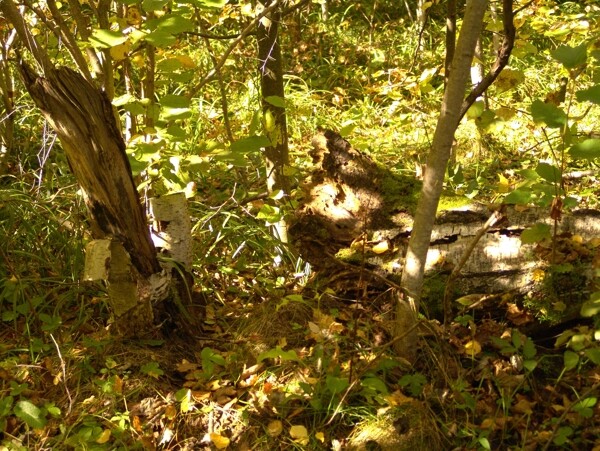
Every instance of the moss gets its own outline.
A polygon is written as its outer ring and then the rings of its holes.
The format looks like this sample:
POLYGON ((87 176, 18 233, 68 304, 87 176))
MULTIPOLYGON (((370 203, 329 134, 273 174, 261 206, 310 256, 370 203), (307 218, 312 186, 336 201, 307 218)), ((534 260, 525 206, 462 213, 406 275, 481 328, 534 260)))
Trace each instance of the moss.
POLYGON ((473 201, 463 196, 449 195, 442 195, 439 202, 438 211, 450 210, 455 209, 462 207, 469 206, 473 201))

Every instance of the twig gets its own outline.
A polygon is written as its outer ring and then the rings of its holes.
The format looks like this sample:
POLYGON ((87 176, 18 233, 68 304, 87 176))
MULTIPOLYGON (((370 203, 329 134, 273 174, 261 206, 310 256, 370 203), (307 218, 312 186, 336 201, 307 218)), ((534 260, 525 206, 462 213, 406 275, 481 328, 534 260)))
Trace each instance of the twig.
MULTIPOLYGON (((203 37, 203 38, 210 57, 215 67, 217 79, 219 84, 220 91, 221 97, 221 104, 223 115, 223 120, 227 136, 230 143, 232 143, 235 141, 231 126, 229 119, 228 105, 226 88, 225 83, 223 79, 223 75, 221 69, 217 69, 218 61, 209 39, 207 36, 203 37)), ((203 27, 203 26, 200 20, 200 26, 203 27)))
POLYGON ((280 6, 280 0, 275 0, 274 2, 258 14, 229 46, 225 51, 220 59, 215 66, 197 85, 192 88, 188 94, 189 98, 195 97, 199 90, 212 80, 225 64, 231 53, 243 40, 247 36, 254 32, 256 26, 262 18, 280 6))
POLYGON ((70 415, 72 409, 73 401, 69 390, 67 385, 66 366, 60 350, 60 348, 52 333, 50 336, 55 346, 60 361, 63 379, 63 382, 68 399, 69 404, 66 416, 70 415))
POLYGON ((444 312, 444 324, 447 324, 450 314, 450 295, 453 282, 458 276, 460 272, 470 257, 479 241, 487 231, 503 218, 503 212, 500 210, 496 210, 492 214, 481 228, 477 232, 454 269, 448 278, 445 289, 443 302, 444 312))

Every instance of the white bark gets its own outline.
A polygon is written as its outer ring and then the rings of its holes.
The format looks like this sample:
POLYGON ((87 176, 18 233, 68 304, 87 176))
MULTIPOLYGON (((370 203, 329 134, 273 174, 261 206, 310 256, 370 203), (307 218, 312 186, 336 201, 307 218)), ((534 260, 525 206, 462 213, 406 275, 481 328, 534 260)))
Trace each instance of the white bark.
MULTIPOLYGON (((410 299, 398 299, 396 336, 400 337, 408 322, 406 316, 411 315, 414 322, 422 289, 425 264, 438 204, 442 190, 447 164, 450 157, 455 132, 459 124, 461 108, 470 76, 470 71, 477 42, 483 26, 483 19, 488 0, 468 0, 464 18, 451 67, 448 83, 445 91, 441 110, 428 160, 421 194, 418 204, 402 277, 402 286, 410 299)), ((398 340, 396 348, 410 359, 416 350, 416 332, 407 336, 405 340, 398 340)))

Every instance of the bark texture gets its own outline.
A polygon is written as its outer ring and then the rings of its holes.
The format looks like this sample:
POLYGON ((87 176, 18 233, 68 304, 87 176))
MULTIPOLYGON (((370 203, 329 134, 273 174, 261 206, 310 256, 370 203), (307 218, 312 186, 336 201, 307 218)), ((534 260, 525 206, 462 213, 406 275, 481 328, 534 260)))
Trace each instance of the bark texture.
POLYGON ((25 84, 34 101, 57 133, 65 151, 70 166, 82 189, 91 216, 92 236, 97 239, 112 237, 120 240, 130 255, 135 268, 144 278, 161 271, 137 191, 132 178, 130 165, 125 150, 125 145, 114 118, 112 107, 105 94, 71 69, 65 67, 49 70, 45 77, 38 77, 26 66, 22 66, 22 73, 25 84))
POLYGON ((415 321, 423 283, 424 272, 431 234, 442 189, 447 165, 450 157, 455 132, 459 124, 461 108, 465 94, 477 41, 483 26, 483 19, 488 0, 469 0, 466 5, 466 9, 462 27, 452 62, 438 122, 434 135, 425 173, 421 195, 416 211, 413 230, 409 243, 401 284, 406 293, 398 293, 396 334, 397 339, 395 350, 403 357, 413 361, 417 347, 417 332, 406 333, 408 325, 415 321))
POLYGON ((71 168, 82 190, 90 216, 92 236, 96 239, 106 239, 117 240, 125 249, 121 256, 122 261, 131 259, 132 268, 131 280, 137 288, 137 297, 125 297, 124 302, 115 313, 114 327, 119 334, 127 336, 137 336, 147 333, 154 322, 152 304, 158 296, 164 296, 165 292, 152 278, 163 270, 158 261, 137 191, 132 178, 130 165, 125 150, 125 144, 119 131, 111 104, 105 94, 73 70, 66 68, 46 68, 45 77, 39 77, 23 64, 21 71, 25 85, 32 98, 59 137, 71 168))

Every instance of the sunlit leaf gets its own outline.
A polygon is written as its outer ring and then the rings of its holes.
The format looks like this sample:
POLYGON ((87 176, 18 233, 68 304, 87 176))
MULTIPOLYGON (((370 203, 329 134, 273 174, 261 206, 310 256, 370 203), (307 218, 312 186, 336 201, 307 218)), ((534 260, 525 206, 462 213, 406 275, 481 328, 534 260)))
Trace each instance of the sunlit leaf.
POLYGON ((513 204, 524 205, 528 204, 531 200, 532 194, 530 190, 520 189, 516 189, 510 193, 504 198, 503 203, 506 204, 513 204))
POLYGON ((217 433, 210 433, 210 439, 211 441, 217 449, 224 449, 228 447, 230 443, 230 439, 217 433))
POLYGON ((576 47, 571 47, 567 45, 562 45, 555 49, 550 52, 553 58, 560 62, 564 67, 568 69, 572 69, 585 63, 587 59, 587 45, 584 43, 576 47))
POLYGON ((181 16, 177 14, 168 14, 158 19, 154 22, 148 24, 149 28, 162 31, 174 35, 195 30, 195 25, 191 20, 181 16))
POLYGON ((17 402, 13 410, 14 414, 23 421, 29 426, 36 429, 41 429, 47 424, 47 420, 41 409, 34 404, 28 400, 22 400, 17 402))
POLYGON ((266 102, 278 108, 286 108, 286 103, 284 98, 279 96, 268 96, 264 98, 266 102))
POLYGON ((550 103, 546 103, 540 100, 535 100, 531 106, 531 113, 535 122, 542 122, 551 128, 559 128, 565 125, 567 120, 567 115, 562 109, 555 105, 550 103))
POLYGON ((580 159, 594 160, 595 159, 600 158, 600 139, 588 139, 580 143, 576 144, 569 149, 569 153, 573 158, 580 159))
POLYGON ((257 152, 261 150, 261 148, 271 146, 271 141, 265 136, 252 136, 240 139, 236 141, 231 144, 230 148, 232 152, 248 153, 253 152, 257 152))
POLYGON ((465 343, 464 347, 463 345, 463 350, 466 355, 473 357, 481 352, 482 348, 479 342, 475 340, 470 340, 469 342, 465 343))
POLYGON ((124 43, 128 38, 121 32, 103 29, 94 29, 90 38, 90 43, 96 48, 108 48, 116 46, 124 43))
POLYGON ((157 47, 166 47, 174 44, 178 39, 170 33, 160 29, 159 29, 147 34, 143 38, 145 41, 157 47))
POLYGON ((471 119, 479 118, 482 114, 485 108, 485 104, 483 100, 481 100, 473 103, 467 112, 467 116, 470 120, 471 119))
POLYGON ((143 0, 142 4, 142 8, 147 12, 151 11, 155 11, 162 10, 165 5, 170 1, 168 0, 143 0))
POLYGON ((309 437, 308 436, 308 432, 305 426, 301 425, 294 425, 290 427, 289 432, 291 437, 296 441, 302 444, 308 444, 309 437))

